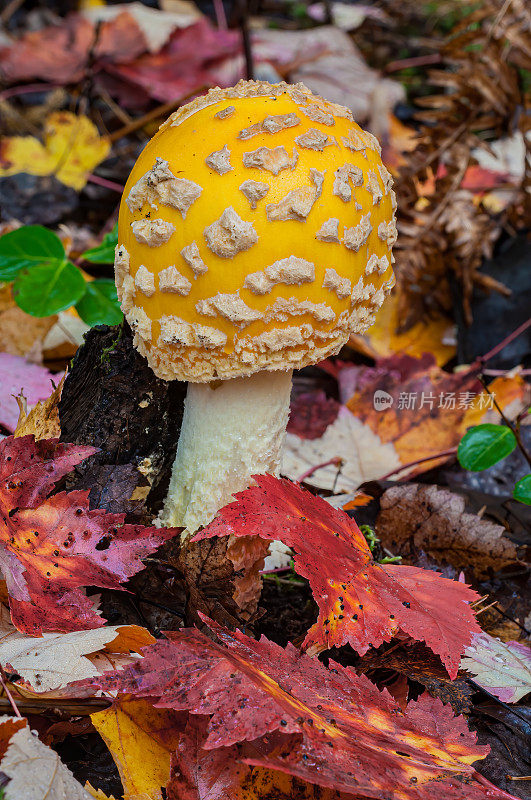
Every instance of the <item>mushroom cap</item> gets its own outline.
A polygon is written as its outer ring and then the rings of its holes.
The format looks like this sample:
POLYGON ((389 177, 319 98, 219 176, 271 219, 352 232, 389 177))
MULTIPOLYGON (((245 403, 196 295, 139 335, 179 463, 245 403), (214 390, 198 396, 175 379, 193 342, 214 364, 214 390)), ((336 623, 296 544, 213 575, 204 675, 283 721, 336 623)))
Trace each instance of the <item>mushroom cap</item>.
POLYGON ((377 139, 356 125, 349 110, 313 95, 305 86, 241 81, 234 88, 212 90, 176 111, 163 125, 141 153, 129 177, 121 203, 115 265, 117 290, 125 315, 135 334, 135 344, 158 377, 199 382, 245 376, 264 369, 273 370, 300 368, 338 352, 352 333, 362 333, 373 323, 375 314, 394 284, 391 249, 396 237, 392 178, 382 163, 377 139))

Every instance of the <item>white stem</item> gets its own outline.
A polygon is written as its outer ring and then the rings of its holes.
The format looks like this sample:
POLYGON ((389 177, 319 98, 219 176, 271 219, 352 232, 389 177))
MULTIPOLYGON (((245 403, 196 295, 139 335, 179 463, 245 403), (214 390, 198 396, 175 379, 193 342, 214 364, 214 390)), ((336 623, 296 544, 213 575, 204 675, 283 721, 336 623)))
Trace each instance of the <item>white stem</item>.
POLYGON ((282 447, 288 419, 292 371, 267 372, 263 371, 249 377, 213 382, 209 384, 189 383, 181 431, 168 493, 160 517, 162 525, 184 527, 186 536, 211 521, 219 509, 231 501, 233 494, 248 487, 253 474, 273 473, 278 475, 282 447))

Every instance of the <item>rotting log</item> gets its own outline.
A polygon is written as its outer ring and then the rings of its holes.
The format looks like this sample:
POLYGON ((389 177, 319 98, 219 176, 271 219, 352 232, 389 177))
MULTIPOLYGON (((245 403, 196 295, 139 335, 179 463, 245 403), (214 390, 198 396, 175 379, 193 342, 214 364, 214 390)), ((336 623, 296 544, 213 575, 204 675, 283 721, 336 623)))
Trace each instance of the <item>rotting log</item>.
MULTIPOLYGON (((65 489, 90 489, 90 505, 116 513, 127 513, 127 521, 149 525, 160 509, 168 487, 182 420, 186 383, 158 379, 134 347, 129 326, 125 322, 117 327, 97 326, 89 331, 74 358, 66 378, 59 409, 62 441, 95 446, 101 450, 77 467, 67 478, 65 489)), ((237 575, 226 554, 227 540, 188 543, 182 550, 178 537, 161 549, 145 570, 127 584, 137 598, 104 592, 104 613, 110 622, 133 621, 148 625, 152 629, 176 628, 185 623, 197 621, 198 610, 222 623, 234 626, 244 621, 233 597, 237 575), (155 602, 176 610, 174 615, 150 604, 155 602), (134 606, 136 619, 130 619, 134 606)), ((244 613, 245 622, 249 625, 249 613, 244 613)))
POLYGON ((133 347, 130 327, 125 322, 120 327, 97 326, 88 332, 83 346, 77 351, 66 379, 59 409, 62 441, 96 446, 101 450, 77 468, 67 488, 89 488, 92 505, 116 512, 125 512, 145 522, 158 512, 167 490, 182 418, 186 384, 178 381, 166 382, 156 378, 145 360, 133 347), (137 500, 129 500, 136 489, 137 500))

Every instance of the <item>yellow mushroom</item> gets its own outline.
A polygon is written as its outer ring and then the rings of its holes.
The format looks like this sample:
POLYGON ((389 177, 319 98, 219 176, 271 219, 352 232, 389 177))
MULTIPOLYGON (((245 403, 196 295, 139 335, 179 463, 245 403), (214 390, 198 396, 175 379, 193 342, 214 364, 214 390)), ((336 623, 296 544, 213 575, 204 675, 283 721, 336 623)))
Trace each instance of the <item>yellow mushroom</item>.
POLYGON ((377 139, 357 126, 348 110, 314 95, 305 86, 242 81, 234 88, 212 90, 176 111, 164 124, 142 152, 129 177, 121 205, 115 267, 118 292, 125 315, 134 332, 135 345, 159 378, 189 381, 182 428, 169 491, 161 517, 164 524, 182 526, 190 532, 209 522, 234 493, 247 487, 252 473, 277 472, 288 415, 292 371, 337 353, 351 334, 366 331, 393 285, 391 247, 396 237, 392 178, 382 163, 377 139))

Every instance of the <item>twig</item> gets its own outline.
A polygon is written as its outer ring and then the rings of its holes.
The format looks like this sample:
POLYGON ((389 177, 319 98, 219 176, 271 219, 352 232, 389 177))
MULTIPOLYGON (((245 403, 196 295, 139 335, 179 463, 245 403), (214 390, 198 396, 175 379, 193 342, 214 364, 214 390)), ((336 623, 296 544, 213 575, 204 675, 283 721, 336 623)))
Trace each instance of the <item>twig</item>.
POLYGON ((0 15, 0 25, 5 26, 11 17, 23 4, 25 0, 11 0, 3 10, 0 15))
MULTIPOLYGON (((480 691, 485 694, 510 713, 515 716, 526 724, 526 727, 529 724, 527 719, 518 713, 518 711, 503 701, 494 694, 489 691, 484 687, 471 678, 466 678, 467 683, 472 684, 474 688, 480 691)), ((481 706, 479 710, 481 713, 481 706)))
POLYGON ((446 193, 438 204, 436 208, 428 219, 426 225, 418 233, 417 238, 421 238, 425 237, 425 234, 430 231, 449 203, 454 195, 455 190, 459 187, 468 167, 468 161, 461 166, 461 167, 456 173, 453 178, 451 184, 446 193))
POLYGON ((483 613, 487 610, 495 606, 497 602, 498 601, 494 600, 488 605, 481 608, 476 611, 475 609, 474 612, 477 617, 478 616, 482 613, 483 613))
POLYGON ((224 7, 222 0, 213 0, 214 8, 216 19, 218 29, 223 31, 228 29, 228 25, 224 7))
POLYGON ((380 481, 387 480, 388 478, 409 468, 425 462, 457 454, 457 448, 455 447, 444 451, 409 462, 394 469, 379 479, 380 481))
POLYGON ((530 631, 523 625, 500 608, 497 603, 494 608, 500 615, 517 625, 526 635, 530 635, 530 631))
POLYGON ((292 571, 292 566, 286 567, 278 567, 273 569, 267 570, 260 570, 258 574, 265 576, 273 574, 280 574, 292 571))
POLYGON ((331 0, 323 0, 324 14, 323 24, 328 25, 332 25, 334 20, 333 21, 333 16, 332 5, 331 0))
POLYGON ((58 327, 63 333, 70 342, 77 348, 79 347, 79 343, 71 333, 61 322, 59 317, 56 323, 58 327))
POLYGON ((87 175, 87 181, 111 190, 121 194, 124 189, 124 185, 106 179, 91 173, 87 175))
POLYGON ((413 67, 418 67, 441 63, 443 60, 440 54, 432 54, 428 55, 414 57, 396 60, 388 64, 384 69, 384 73, 390 73, 413 67))
POLYGON ((310 468, 301 475, 297 480, 300 483, 312 475, 319 469, 330 465, 341 466, 342 464, 342 459, 339 457, 334 457, 326 461, 316 465, 310 468))
MULTIPOLYGON (((47 713, 51 710, 63 712, 72 716, 89 716, 97 711, 102 710, 108 707, 110 702, 108 698, 100 697, 90 697, 77 700, 68 700, 57 698, 44 698, 18 697, 17 702, 18 706, 26 715, 47 713)), ((11 706, 7 698, 0 697, 0 711, 6 714, 11 706)))
POLYGON ((492 795, 494 797, 499 798, 499 800, 503 800, 504 797, 507 800, 515 800, 514 796, 500 789, 478 772, 474 770, 474 776, 477 781, 484 786, 489 789, 495 791, 496 794, 492 795))
POLYGON ((490 597, 488 593, 481 597, 477 600, 471 603, 470 604, 471 608, 473 608, 483 602, 490 597))
POLYGON ((159 117, 164 116, 175 110, 188 99, 205 91, 208 87, 204 84, 178 99, 158 106, 137 119, 132 121, 128 124, 114 132, 108 137, 111 144, 128 135, 144 127, 147 123, 151 122, 159 117))
POLYGON ((23 718, 9 690, 6 682, 4 669, 0 665, 0 681, 7 697, 13 709, 16 716, 21 719, 23 718))
POLYGON ((343 465, 343 461, 344 460, 340 459, 338 465, 331 491, 334 495, 336 492, 337 483, 341 474, 343 465))
MULTIPOLYGON (((482 370, 483 374, 490 377, 505 376, 513 370, 491 369, 482 370)), ((531 375, 531 369, 525 369, 523 370, 519 370, 517 374, 522 377, 526 377, 531 375)), ((527 414, 527 410, 523 413, 527 414)))
POLYGON ((246 80, 254 80, 254 66, 251 41, 248 24, 247 13, 247 0, 239 0, 238 5, 239 26, 241 31, 243 48, 244 52, 246 71, 246 80))
POLYGON ((265 573, 261 573, 265 579, 270 580, 274 580, 278 584, 282 584, 294 586, 305 586, 305 583, 302 581, 297 581, 290 578, 280 578, 277 574, 265 573))
POLYGON ((494 395, 490 390, 482 375, 479 375, 478 379, 488 394, 491 398, 496 409, 500 415, 502 420, 513 433, 515 437, 518 447, 530 466, 531 466, 531 457, 527 451, 522 441, 519 429, 507 418, 498 403, 494 395))
POLYGON ((479 368, 504 348, 528 329, 531 325, 531 317, 526 322, 522 323, 517 329, 503 339, 499 344, 482 356, 478 357, 475 362, 471 365, 471 370, 479 368))
POLYGON ((105 89, 100 89, 99 92, 100 96, 103 101, 123 124, 126 125, 130 124, 133 120, 113 99, 105 89))
POLYGON ((507 780, 518 781, 524 781, 531 780, 531 776, 514 776, 506 775, 507 780))
POLYGON ((0 101, 3 101, 15 96, 38 92, 49 91, 54 89, 63 88, 62 84, 54 83, 38 83, 34 84, 28 84, 21 86, 15 86, 0 92, 0 101))
POLYGON ((136 598, 139 603, 144 603, 168 612, 175 616, 179 617, 182 621, 183 617, 183 614, 172 608, 161 603, 144 598, 137 594, 136 598))

